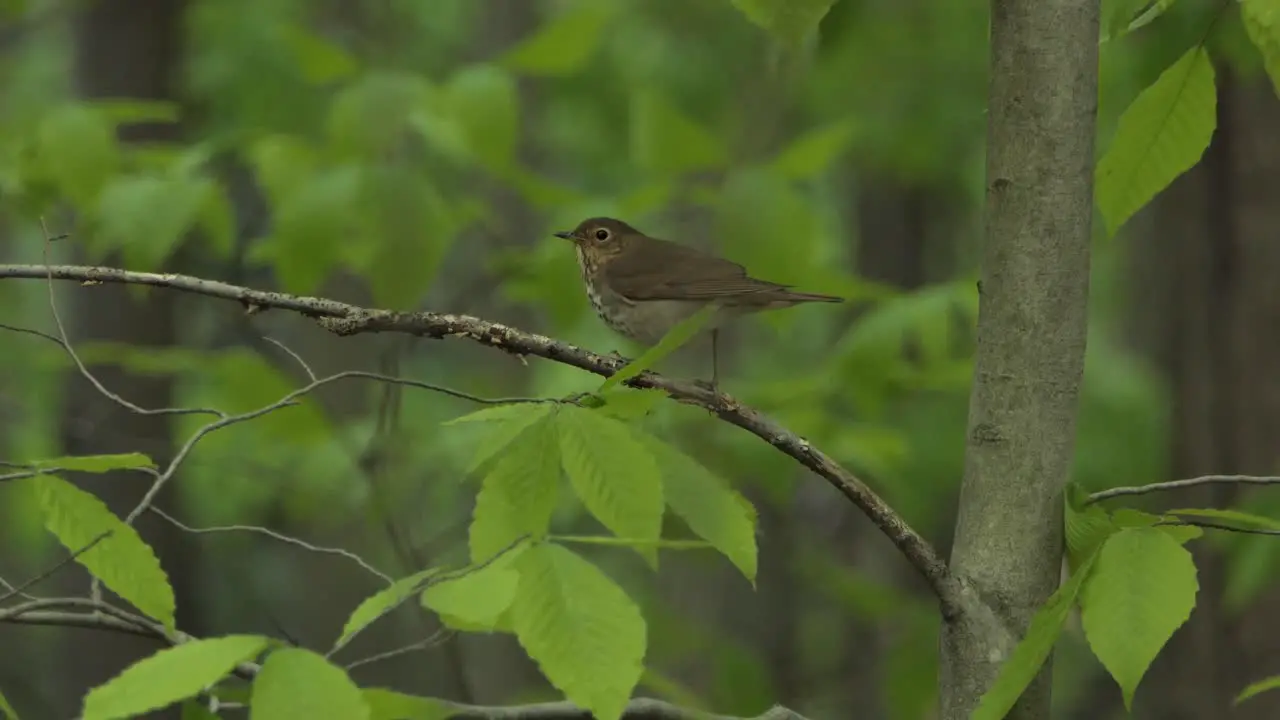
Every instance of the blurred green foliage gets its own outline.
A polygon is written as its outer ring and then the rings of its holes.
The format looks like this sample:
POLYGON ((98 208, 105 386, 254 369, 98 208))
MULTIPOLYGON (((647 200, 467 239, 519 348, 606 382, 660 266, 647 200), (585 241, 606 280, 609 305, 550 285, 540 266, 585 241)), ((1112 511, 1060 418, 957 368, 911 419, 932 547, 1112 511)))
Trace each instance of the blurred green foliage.
MULTIPOLYGON (((864 185, 890 181, 965 204, 947 233, 960 258, 971 256, 982 195, 987 7, 981 0, 893 3, 864 0, 570 0, 530 3, 525 20, 497 17, 488 3, 469 0, 351 5, 352 21, 298 0, 197 0, 188 7, 180 100, 77 99, 65 81, 72 49, 63 27, 39 25, 0 64, 0 191, 19 261, 41 260, 38 219, 73 209, 72 240, 91 263, 116 253, 131 270, 162 270, 182 247, 197 247, 208 277, 232 267, 298 294, 321 293, 335 276, 359 278, 379 306, 402 309, 448 297, 446 310, 473 311, 605 351, 618 344, 587 310, 571 251, 548 233, 594 213, 624 217, 655 235, 711 246, 769 278, 851 298, 850 313, 800 309, 768 317, 749 328, 729 389, 861 474, 931 539, 945 538, 962 469, 965 417, 977 305, 974 267, 962 261, 945 281, 903 290, 863 277, 856 257, 883 238, 859 236, 858 194, 864 185), (125 144, 116 139, 122 123, 182 121, 184 141, 125 144), (228 163, 248 168, 271 213, 263 219, 239 207, 226 173, 228 163)), ((353 508, 373 519, 385 506, 420 505, 423 535, 462 527, 477 487, 456 480, 479 465, 472 435, 440 424, 471 409, 465 402, 409 390, 399 416, 400 448, 382 506, 360 476, 357 455, 375 433, 373 416, 333 417, 308 402, 208 437, 182 472, 179 484, 199 523, 253 523, 275 512, 316 529, 343 527, 353 508)), ((1092 489, 1165 477, 1168 402, 1163 387, 1116 336, 1116 307, 1095 306, 1075 479, 1092 489)), ((881 703, 892 718, 922 718, 931 698, 936 620, 893 580, 848 565, 837 547, 806 537, 799 577, 816 598, 802 609, 817 618, 834 608, 848 627, 806 634, 806 660, 831 655, 853 624, 891 625, 895 644, 884 665, 881 703)), ((105 342, 77 347, 86 362, 175 379, 181 404, 241 411, 273 402, 299 385, 296 378, 252 351, 211 346, 217 309, 184 326, 184 347, 144 350, 105 342)), ((1133 134, 1120 112, 1188 47, 1206 12, 1192 3, 1158 3, 1149 23, 1134 24, 1138 2, 1104 2, 1102 136, 1133 134), (1121 47, 1126 31, 1144 43, 1121 47)), ((645 425, 759 501, 792 509, 806 478, 771 447, 687 409, 661 406, 645 425)), ((5 458, 57 457, 58 373, 72 368, 59 349, 36 338, 9 337, 0 364, 23 421, 5 436, 5 458)), ((599 380, 557 364, 483 366, 436 351, 404 369, 415 378, 482 393, 558 394, 592 389, 599 380)), ((776 697, 767 664, 756 649, 705 624, 697 628, 699 659, 711 668, 707 702, 721 712, 758 712, 776 697)), ((1265 538, 1233 538, 1232 597, 1241 605, 1262 588, 1280 555, 1265 538)), ((47 291, 38 284, 4 283, 0 288, 6 323, 48 327, 47 291)), ((1230 46, 1238 70, 1266 67, 1243 38, 1272 42, 1274 17, 1254 13, 1230 46)), ((661 621, 653 611, 650 647, 679 646, 694 621, 661 621)), ((22 504, 6 502, 0 532, 35 537, 22 504)), ((1129 201, 1103 213, 1115 227, 1136 207, 1129 201)), ((589 475, 589 449, 578 448, 576 483, 589 475)), ((13 0, 0 13, 38 12, 38 4, 13 0)), ((1101 267, 1122 252, 1117 244, 1098 244, 1101 267)), ((1177 163, 1147 189, 1153 194, 1187 163, 1177 163)), ((173 420, 184 438, 198 420, 173 420)), ((733 560, 754 575, 754 557, 733 560)))

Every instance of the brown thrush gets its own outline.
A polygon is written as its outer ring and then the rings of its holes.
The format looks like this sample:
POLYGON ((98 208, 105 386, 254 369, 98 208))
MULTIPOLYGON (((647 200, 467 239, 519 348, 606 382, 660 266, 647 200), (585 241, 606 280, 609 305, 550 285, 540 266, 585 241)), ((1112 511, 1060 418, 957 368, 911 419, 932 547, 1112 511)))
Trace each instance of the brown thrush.
POLYGON ((784 308, 807 302, 843 302, 841 297, 790 291, 789 286, 751 278, 741 265, 708 253, 646 235, 620 220, 598 217, 584 220, 572 231, 555 232, 555 236, 573 241, 588 298, 597 315, 615 332, 646 345, 655 344, 677 324, 714 301, 722 307, 709 321, 712 349, 712 389, 718 388, 717 332, 722 322, 747 313, 784 308))

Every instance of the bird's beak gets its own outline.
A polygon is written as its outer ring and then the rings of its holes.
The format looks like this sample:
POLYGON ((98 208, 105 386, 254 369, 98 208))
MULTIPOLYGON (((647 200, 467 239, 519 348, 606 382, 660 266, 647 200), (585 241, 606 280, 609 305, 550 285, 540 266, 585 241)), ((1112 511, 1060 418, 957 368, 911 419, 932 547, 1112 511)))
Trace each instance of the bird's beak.
POLYGON ((560 231, 552 234, 556 237, 569 240, 575 240, 576 237, 572 231, 560 231))

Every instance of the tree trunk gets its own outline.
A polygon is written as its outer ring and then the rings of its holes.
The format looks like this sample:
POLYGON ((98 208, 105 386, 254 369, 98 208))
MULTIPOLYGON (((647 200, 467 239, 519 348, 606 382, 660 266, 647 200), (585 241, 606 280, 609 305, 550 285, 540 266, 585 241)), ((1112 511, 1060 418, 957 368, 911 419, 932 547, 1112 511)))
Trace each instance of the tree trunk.
MULTIPOLYGON (((1016 637, 1023 634, 1032 616, 1057 586, 1062 548, 1062 491, 1072 463, 1079 392, 1085 354, 1097 92, 1099 3, 1073 0, 996 0, 992 2, 986 217, 974 382, 970 402, 966 457, 951 564, 953 571, 972 585, 1016 637)), ((945 720, 967 718, 1013 648, 1009 638, 992 638, 980 619, 963 614, 944 623, 941 645, 941 708, 945 720)), ((1049 717, 1051 662, 1047 664, 1008 717, 1025 720, 1049 717)))

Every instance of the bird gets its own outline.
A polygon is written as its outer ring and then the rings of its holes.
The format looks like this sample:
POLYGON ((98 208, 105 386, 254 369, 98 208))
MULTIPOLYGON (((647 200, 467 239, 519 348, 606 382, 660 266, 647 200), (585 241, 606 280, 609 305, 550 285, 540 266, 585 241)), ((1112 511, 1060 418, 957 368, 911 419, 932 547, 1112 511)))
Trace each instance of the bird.
POLYGON ((606 217, 591 217, 580 222, 573 230, 551 233, 556 237, 573 242, 587 298, 596 314, 616 333, 645 345, 655 345, 669 330, 713 301, 721 306, 703 329, 710 329, 712 357, 711 391, 719 392, 717 335, 723 323, 745 314, 789 307, 808 302, 840 303, 844 297, 792 291, 791 286, 753 278, 742 265, 716 255, 670 241, 648 236, 622 220, 606 217))

